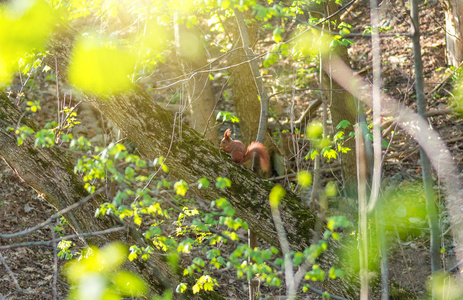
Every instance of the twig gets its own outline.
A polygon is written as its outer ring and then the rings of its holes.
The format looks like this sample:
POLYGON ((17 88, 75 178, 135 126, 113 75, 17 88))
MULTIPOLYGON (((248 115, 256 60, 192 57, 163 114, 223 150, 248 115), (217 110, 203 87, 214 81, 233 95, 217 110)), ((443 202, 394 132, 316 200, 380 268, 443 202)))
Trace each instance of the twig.
POLYGON ((22 289, 19 284, 14 274, 10 268, 9 267, 7 263, 2 254, 1 252, 0 255, 0 259, 6 270, 8 274, 12 280, 17 289, 21 291, 22 289))
POLYGON ((350 0, 352 1, 348 3, 344 6, 339 9, 335 12, 323 19, 314 25, 318 26, 325 22, 325 21, 329 20, 337 15, 348 8, 358 0, 350 0))
POLYGON ((323 103, 321 99, 318 99, 316 100, 308 106, 308 107, 303 113, 300 117, 295 123, 296 124, 300 124, 306 122, 316 111, 322 103, 323 103))
POLYGON ((59 75, 57 58, 55 55, 55 67, 56 81, 57 107, 57 124, 61 124, 61 120, 60 119, 61 115, 60 110, 61 112, 60 105, 59 88, 59 75))
POLYGON ((86 233, 81 233, 60 237, 55 240, 26 242, 20 243, 0 246, 0 251, 5 250, 9 250, 17 248, 26 247, 49 246, 53 246, 53 244, 57 242, 55 241, 69 240, 77 238, 87 237, 107 234, 125 230, 128 228, 125 226, 121 226, 119 227, 115 227, 104 230, 86 233))
MULTIPOLYGON (((204 136, 207 131, 211 120, 212 116, 215 115, 215 110, 219 102, 220 101, 216 101, 215 105, 210 115, 209 116, 206 127, 203 133, 204 136)), ((225 88, 228 84, 228 83, 238 69, 239 68, 237 68, 233 70, 232 74, 228 77, 226 81, 222 86, 221 90, 218 95, 222 95, 225 88)), ((234 47, 235 49, 236 47, 236 43, 234 47)), ((238 41, 237 42, 238 44, 238 41)))
MULTIPOLYGON (((266 53, 256 55, 245 61, 232 65, 227 66, 225 67, 208 70, 202 70, 194 71, 189 74, 187 78, 180 79, 177 81, 161 87, 155 88, 152 89, 156 90, 165 89, 175 85, 179 83, 191 80, 195 76, 200 73, 210 73, 222 71, 231 69, 242 65, 247 64, 253 61, 261 58, 267 55, 267 51, 266 53)), ((208 65, 210 64, 208 64, 200 68, 201 69, 208 65)), ((242 47, 238 48, 234 50, 242 49, 242 47)), ((185 75, 183 76, 178 76, 181 77, 185 77, 185 75)))
POLYGON ((350 13, 358 6, 359 2, 359 0, 355 0, 353 4, 340 16, 340 20, 343 21, 349 13, 350 13))
MULTIPOLYGON (((175 131, 177 120, 177 113, 175 113, 174 116, 174 120, 173 124, 172 133, 170 144, 168 150, 164 159, 165 162, 168 157, 169 157, 172 146, 174 141, 175 131)), ((161 164, 154 174, 151 177, 148 181, 146 185, 143 187, 142 191, 146 190, 146 188, 150 185, 152 181, 156 176, 162 168, 162 164, 161 164)), ((134 203, 138 200, 140 196, 138 196, 134 199, 133 203, 134 203)))
POLYGON ((56 239, 54 228, 51 226, 50 228, 52 236, 53 256, 53 281, 52 288, 53 300, 57 300, 57 288, 58 268, 58 257, 56 239))
POLYGON ((463 136, 459 136, 461 137, 457 137, 446 140, 444 141, 448 144, 449 143, 451 143, 463 140, 463 136))

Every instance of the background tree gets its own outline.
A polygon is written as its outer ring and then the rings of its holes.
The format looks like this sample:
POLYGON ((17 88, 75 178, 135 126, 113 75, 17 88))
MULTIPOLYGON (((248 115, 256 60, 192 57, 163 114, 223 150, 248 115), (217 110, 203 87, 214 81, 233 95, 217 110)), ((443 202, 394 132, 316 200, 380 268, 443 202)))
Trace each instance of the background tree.
POLYGON ((190 77, 187 87, 188 103, 192 128, 200 132, 205 133, 206 138, 214 142, 217 140, 217 130, 214 124, 215 116, 216 100, 213 96, 210 75, 204 67, 208 66, 206 51, 203 38, 201 36, 199 30, 187 27, 195 26, 187 22, 189 21, 176 18, 177 22, 175 25, 175 40, 177 51, 182 68, 185 77, 190 77))
MULTIPOLYGON (((355 131, 353 126, 357 123, 357 110, 355 102, 352 96, 334 81, 325 75, 323 78, 325 87, 329 87, 330 91, 327 94, 327 101, 329 105, 333 127, 335 128, 343 121, 348 121, 350 124, 342 130, 346 136, 355 131)), ((357 182, 356 148, 354 139, 346 139, 344 146, 352 150, 340 153, 340 159, 342 168, 343 180, 343 187, 349 196, 356 198, 357 182)), ((329 31, 334 32, 342 28, 340 18, 338 11, 340 7, 335 1, 328 1, 324 3, 312 2, 309 6, 309 10, 314 17, 323 20, 326 18, 329 21, 323 23, 322 27, 329 31)), ((343 45, 340 41, 335 43, 333 53, 339 57, 349 65, 349 58, 347 54, 347 47, 345 40, 343 45)), ((331 61, 328 59, 324 62, 328 64, 322 67, 329 70, 331 67, 331 61)))
MULTIPOLYGON (((244 144, 248 145, 256 139, 259 126, 260 110, 259 95, 249 61, 254 58, 247 56, 244 50, 239 28, 234 17, 227 20, 224 24, 226 32, 230 34, 230 38, 233 38, 228 42, 234 44, 235 50, 230 55, 230 65, 235 66, 230 71, 230 86, 233 93, 233 104, 240 121, 239 125, 242 138, 244 144)), ((248 24, 247 29, 251 45, 254 46, 257 42, 257 23, 252 23, 248 24)), ((245 12, 246 18, 249 18, 251 12, 245 12)))
POLYGON ((457 0, 442 0, 441 3, 445 13, 446 42, 447 50, 447 57, 449 65, 451 65, 455 67, 459 66, 463 58, 463 44, 462 40, 463 26, 462 18, 463 14, 463 9, 460 2, 457 0))

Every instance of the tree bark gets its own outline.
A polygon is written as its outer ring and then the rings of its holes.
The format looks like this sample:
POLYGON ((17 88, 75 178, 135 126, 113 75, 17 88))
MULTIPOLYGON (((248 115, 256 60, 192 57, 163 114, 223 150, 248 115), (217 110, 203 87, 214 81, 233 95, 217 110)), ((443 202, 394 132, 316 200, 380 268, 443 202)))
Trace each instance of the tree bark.
POLYGON ((214 112, 216 101, 213 96, 211 83, 208 72, 204 72, 204 68, 207 64, 206 52, 199 32, 195 29, 188 29, 186 25, 177 23, 175 26, 175 35, 177 52, 184 75, 190 78, 187 84, 188 99, 190 114, 190 124, 192 128, 201 133, 204 133, 206 138, 213 142, 217 141, 217 128, 214 126, 215 120, 214 112), (190 76, 193 72, 197 72, 198 70, 202 71, 190 76))
POLYGON ((457 67, 462 62, 463 58, 463 3, 459 0, 441 0, 441 4, 443 8, 445 13, 446 33, 447 57, 449 65, 457 67))
MULTIPOLYGON (((233 100, 237 115, 240 120, 239 126, 243 143, 247 145, 256 140, 258 131, 261 107, 259 99, 259 94, 249 62, 245 62, 251 58, 246 56, 244 49, 233 51, 230 57, 230 65, 240 65, 230 70, 230 83, 233 100)), ((234 23, 226 27, 233 33, 235 46, 242 45, 240 32, 237 25, 234 23)), ((248 34, 252 45, 255 43, 257 35, 256 24, 253 23, 247 27, 248 34)), ((243 14, 248 15, 249 11, 243 14)))

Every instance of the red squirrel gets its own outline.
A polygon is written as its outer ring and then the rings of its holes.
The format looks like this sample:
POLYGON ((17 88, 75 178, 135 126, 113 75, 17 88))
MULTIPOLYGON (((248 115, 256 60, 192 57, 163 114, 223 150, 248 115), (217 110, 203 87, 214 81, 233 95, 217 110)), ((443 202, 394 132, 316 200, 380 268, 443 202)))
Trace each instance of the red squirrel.
POLYGON ((251 159, 254 153, 256 153, 260 160, 261 168, 265 171, 269 170, 270 164, 269 155, 265 146, 258 142, 252 142, 246 150, 244 145, 241 141, 237 140, 233 140, 231 137, 231 130, 227 129, 224 134, 224 138, 222 140, 220 149, 231 155, 232 161, 237 162, 241 164, 251 159))

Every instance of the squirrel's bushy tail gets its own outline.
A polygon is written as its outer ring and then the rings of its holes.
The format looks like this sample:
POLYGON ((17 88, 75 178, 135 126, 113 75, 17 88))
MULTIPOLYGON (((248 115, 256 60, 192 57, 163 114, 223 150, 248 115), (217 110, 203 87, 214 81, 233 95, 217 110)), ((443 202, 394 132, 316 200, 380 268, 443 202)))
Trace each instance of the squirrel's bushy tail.
POLYGON ((244 162, 247 161, 252 158, 255 152, 258 156, 260 160, 261 168, 265 171, 269 170, 270 166, 269 154, 265 146, 259 142, 252 142, 248 147, 247 152, 244 159, 244 162))

